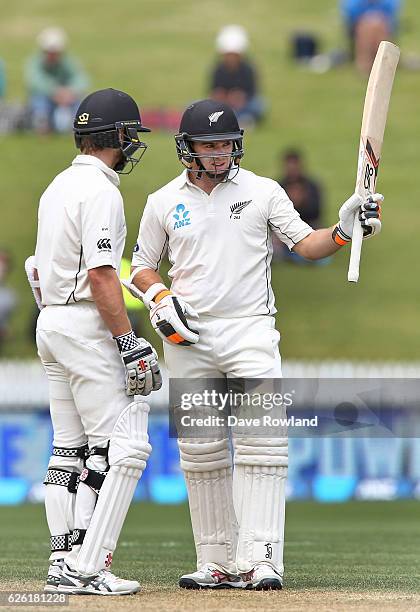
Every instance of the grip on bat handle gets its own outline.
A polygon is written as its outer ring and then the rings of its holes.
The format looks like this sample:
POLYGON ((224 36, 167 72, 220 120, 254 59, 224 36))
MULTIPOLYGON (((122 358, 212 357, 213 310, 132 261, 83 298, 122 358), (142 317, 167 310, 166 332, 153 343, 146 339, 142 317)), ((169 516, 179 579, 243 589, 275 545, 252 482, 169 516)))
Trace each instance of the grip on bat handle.
POLYGON ((348 271, 348 281, 351 282, 357 283, 359 278, 359 269, 362 245, 363 237, 363 229, 359 220, 357 212, 355 216, 352 238, 350 259, 348 271))

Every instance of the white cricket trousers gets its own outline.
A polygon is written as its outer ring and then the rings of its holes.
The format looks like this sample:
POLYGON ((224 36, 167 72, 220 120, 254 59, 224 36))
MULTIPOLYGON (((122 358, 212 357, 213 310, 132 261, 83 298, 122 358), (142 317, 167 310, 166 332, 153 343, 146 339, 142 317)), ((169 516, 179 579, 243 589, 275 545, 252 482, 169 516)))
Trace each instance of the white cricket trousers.
POLYGON ((110 437, 113 427, 120 412, 128 405, 129 401, 125 393, 125 380, 124 367, 116 344, 110 332, 106 327, 94 303, 85 301, 69 305, 48 306, 42 309, 38 319, 36 336, 39 355, 45 369, 49 382, 50 408, 54 434, 54 447, 75 448, 87 443, 89 447, 106 445, 110 437))
POLYGON ((275 318, 266 314, 246 317, 236 318, 220 318, 205 316, 201 316, 198 323, 199 337, 198 343, 190 346, 170 345, 164 342, 164 349, 165 361, 171 378, 217 378, 223 376, 238 378, 282 378, 281 361, 278 345, 280 338, 280 334, 275 328, 275 318))
MULTIPOLYGON (((248 573, 258 562, 270 563, 279 574, 283 575, 283 553, 285 510, 285 485, 287 469, 287 439, 280 431, 267 437, 250 433, 245 437, 238 436, 232 429, 232 441, 234 449, 233 465, 228 442, 228 432, 226 426, 203 437, 194 438, 179 430, 180 461, 187 485, 192 525, 197 555, 197 570, 207 563, 217 563, 232 573, 248 573)), ((164 344, 165 357, 170 377, 176 379, 197 379, 197 392, 201 384, 207 388, 206 379, 217 378, 281 378, 281 361, 278 346, 280 335, 276 330, 274 318, 269 316, 253 316, 249 317, 224 319, 212 317, 200 317, 198 324, 199 342, 187 347, 164 344)))

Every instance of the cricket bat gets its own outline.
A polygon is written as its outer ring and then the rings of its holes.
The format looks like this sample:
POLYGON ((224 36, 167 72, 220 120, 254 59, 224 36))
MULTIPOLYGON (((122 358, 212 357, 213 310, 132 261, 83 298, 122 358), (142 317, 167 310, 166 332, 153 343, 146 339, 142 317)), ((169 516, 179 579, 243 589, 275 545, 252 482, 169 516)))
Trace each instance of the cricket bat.
MULTIPOLYGON (((400 54, 399 48, 391 42, 381 41, 371 70, 366 93, 361 130, 357 174, 355 192, 365 198, 375 192, 377 178, 384 133, 393 82, 400 54)), ((348 273, 348 281, 357 283, 359 278, 359 269, 363 235, 363 231, 357 212, 355 216, 351 246, 351 252, 348 273)))

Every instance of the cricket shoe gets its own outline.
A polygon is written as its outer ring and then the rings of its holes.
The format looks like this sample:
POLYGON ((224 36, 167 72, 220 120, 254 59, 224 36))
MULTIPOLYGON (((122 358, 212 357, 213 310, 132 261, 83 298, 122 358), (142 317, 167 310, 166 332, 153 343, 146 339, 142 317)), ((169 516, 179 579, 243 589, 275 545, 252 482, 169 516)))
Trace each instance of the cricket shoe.
POLYGON ((46 583, 44 587, 44 592, 56 592, 61 578, 64 565, 64 559, 58 559, 51 562, 49 568, 46 583))
POLYGON ((70 594, 85 595, 99 595, 103 596, 118 595, 127 595, 137 593, 140 589, 140 584, 136 581, 126 580, 118 577, 108 570, 101 570, 96 576, 88 577, 84 577, 75 571, 71 570, 68 566, 64 566, 59 584, 57 588, 57 592, 70 594))
POLYGON ((244 583, 239 575, 229 573, 220 565, 212 563, 207 563, 200 569, 190 574, 186 574, 181 577, 179 581, 179 585, 181 588, 192 589, 201 589, 212 588, 216 589, 237 588, 244 588, 245 584, 244 583))
POLYGON ((283 581, 282 577, 270 564, 264 563, 257 563, 250 572, 240 574, 242 580, 245 584, 245 588, 248 590, 280 590, 283 586, 283 581))

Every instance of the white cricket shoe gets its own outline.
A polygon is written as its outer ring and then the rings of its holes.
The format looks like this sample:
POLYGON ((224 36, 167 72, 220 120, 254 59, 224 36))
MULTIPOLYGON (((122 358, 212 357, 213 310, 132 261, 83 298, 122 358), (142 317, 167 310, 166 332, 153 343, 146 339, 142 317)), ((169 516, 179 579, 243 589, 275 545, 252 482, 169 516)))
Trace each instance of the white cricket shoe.
POLYGON ((53 561, 52 561, 49 567, 48 572, 46 583, 44 587, 44 592, 56 592, 61 578, 64 565, 64 559, 58 559, 53 561))
POLYGON ((179 585, 181 588, 192 589, 213 588, 217 589, 234 588, 244 588, 245 584, 244 583, 239 575, 229 573, 220 565, 212 563, 208 563, 194 573, 183 575, 179 581, 179 585))
POLYGON ((283 586, 283 579, 279 572, 274 569, 272 565, 263 562, 255 565, 251 571, 247 573, 241 573, 240 575, 244 583, 246 589, 261 590, 280 590, 283 586))
POLYGON ((60 582, 57 588, 57 592, 64 593, 82 595, 99 595, 103 596, 118 595, 127 595, 137 593, 140 589, 140 584, 136 581, 126 580, 118 577, 108 570, 101 570, 96 576, 90 577, 85 577, 74 571, 65 565, 62 571, 60 582))

